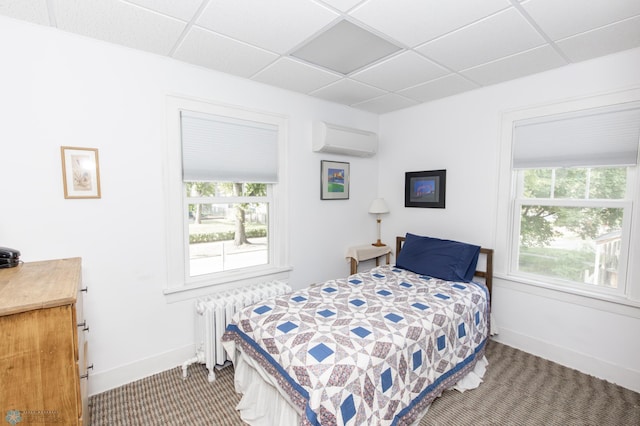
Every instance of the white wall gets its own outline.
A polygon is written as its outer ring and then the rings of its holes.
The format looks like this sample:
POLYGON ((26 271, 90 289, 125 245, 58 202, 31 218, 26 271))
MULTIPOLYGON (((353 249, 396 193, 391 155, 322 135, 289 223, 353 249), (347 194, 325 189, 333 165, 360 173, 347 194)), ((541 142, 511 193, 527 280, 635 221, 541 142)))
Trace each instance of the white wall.
MULTIPOLYGON (((507 111, 640 86, 640 49, 635 49, 448 98, 381 116, 380 125, 381 148, 379 156, 381 160, 379 194, 389 201, 391 212, 383 222, 383 237, 388 240, 408 232, 466 241, 488 247, 496 247, 496 228, 507 224, 496 224, 501 115, 507 111), (447 172, 446 209, 404 208, 404 172, 446 168, 447 172)), ((537 288, 528 287, 499 278, 494 285, 493 311, 501 330, 497 340, 636 390, 640 392, 640 308, 612 304, 537 288)), ((496 257, 506 255, 497 251, 496 257)))
POLYGON ((90 395, 178 365, 194 355, 193 300, 168 304, 163 293, 166 281, 164 148, 166 135, 165 96, 174 94, 286 115, 289 120, 289 175, 291 283, 295 288, 349 273, 344 255, 347 246, 375 237, 375 220, 367 214, 368 205, 377 195, 378 160, 312 153, 311 148, 311 124, 316 119, 376 131, 378 116, 164 58, 42 27, 0 17, 1 60, 0 77, 0 178, 3 188, 0 200, 0 245, 20 249, 24 262, 76 256, 83 257, 83 281, 90 288, 84 303, 90 330, 89 361, 95 365, 89 385, 90 395), (63 197, 60 146, 99 148, 102 199, 96 200, 67 200, 63 197), (320 159, 351 162, 350 200, 320 201, 320 159))

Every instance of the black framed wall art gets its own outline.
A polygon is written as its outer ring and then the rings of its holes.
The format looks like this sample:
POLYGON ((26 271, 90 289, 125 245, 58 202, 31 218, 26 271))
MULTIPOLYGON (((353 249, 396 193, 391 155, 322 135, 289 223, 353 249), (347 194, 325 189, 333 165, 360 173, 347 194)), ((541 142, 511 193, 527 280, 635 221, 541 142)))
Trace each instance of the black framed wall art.
POLYGON ((446 182, 446 170, 434 170, 430 171, 405 172, 405 207, 436 208, 445 208, 446 182))

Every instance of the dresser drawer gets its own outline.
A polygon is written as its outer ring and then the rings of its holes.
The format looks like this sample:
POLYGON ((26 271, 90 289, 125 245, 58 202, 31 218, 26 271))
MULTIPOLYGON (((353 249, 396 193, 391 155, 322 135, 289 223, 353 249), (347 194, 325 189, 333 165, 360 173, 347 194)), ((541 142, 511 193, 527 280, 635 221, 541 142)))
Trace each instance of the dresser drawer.
POLYGON ((0 380, 2 384, 0 392, 0 407, 20 412, 24 423, 48 423, 77 424, 79 405, 79 380, 74 348, 74 328, 70 327, 73 319, 73 305, 36 310, 0 317, 0 327, 3 337, 0 342, 0 380))

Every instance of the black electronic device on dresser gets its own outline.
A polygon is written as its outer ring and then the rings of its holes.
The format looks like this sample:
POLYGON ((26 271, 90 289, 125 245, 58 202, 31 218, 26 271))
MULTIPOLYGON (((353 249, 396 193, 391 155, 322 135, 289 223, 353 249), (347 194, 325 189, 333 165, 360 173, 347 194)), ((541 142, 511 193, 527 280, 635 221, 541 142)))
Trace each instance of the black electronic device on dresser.
POLYGON ((9 268, 17 266, 20 262, 20 251, 13 249, 5 247, 0 247, 0 268, 9 268))

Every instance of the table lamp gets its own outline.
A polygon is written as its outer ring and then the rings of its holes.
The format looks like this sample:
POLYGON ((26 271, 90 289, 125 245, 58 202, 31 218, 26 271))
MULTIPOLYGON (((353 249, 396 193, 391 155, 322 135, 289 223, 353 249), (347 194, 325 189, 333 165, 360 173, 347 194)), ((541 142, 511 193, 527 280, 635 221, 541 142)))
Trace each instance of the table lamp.
POLYGON ((369 208, 368 213, 377 215, 377 242, 371 244, 374 246, 386 246, 381 241, 381 214, 389 213, 389 209, 386 203, 383 198, 374 199, 369 208))

